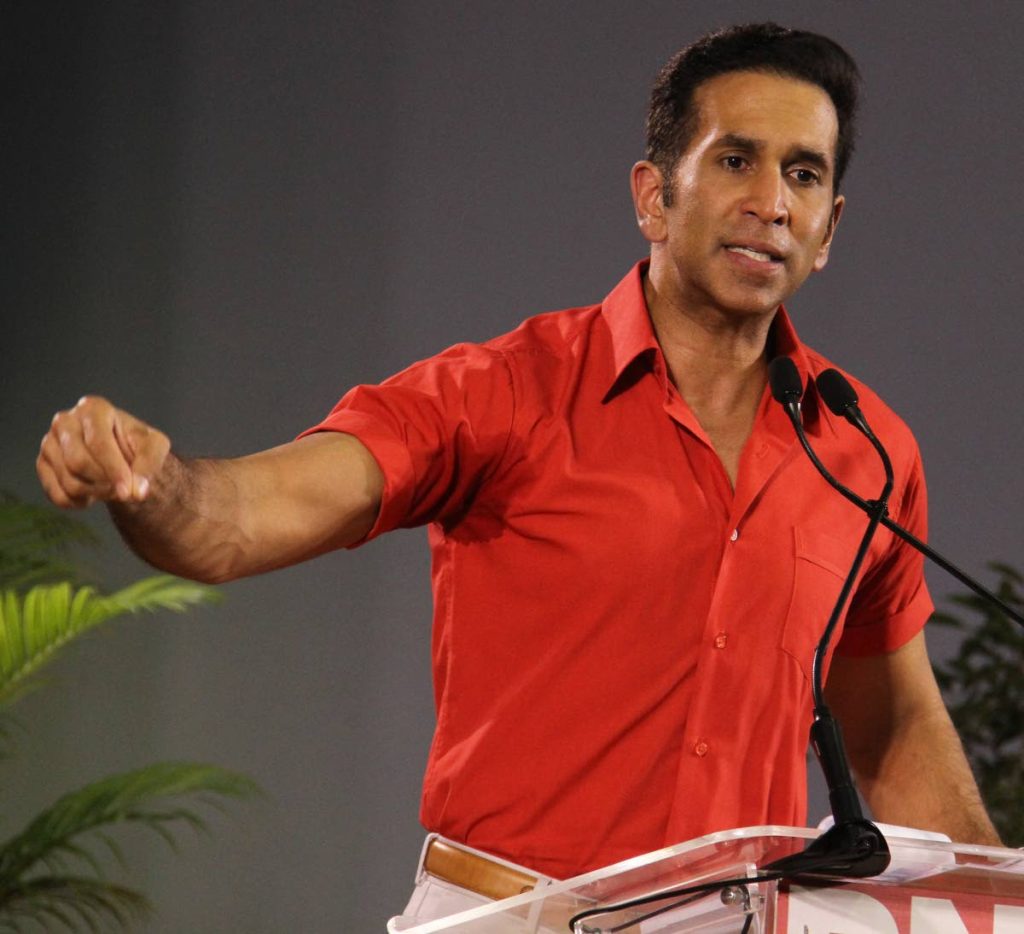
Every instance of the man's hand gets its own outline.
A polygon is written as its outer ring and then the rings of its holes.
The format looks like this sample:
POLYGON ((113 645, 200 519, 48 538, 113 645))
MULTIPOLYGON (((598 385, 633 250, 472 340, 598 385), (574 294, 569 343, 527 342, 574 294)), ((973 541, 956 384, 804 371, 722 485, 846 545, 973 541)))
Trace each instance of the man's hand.
POLYGON ((81 508, 96 502, 142 502, 149 494, 153 480, 163 468, 170 449, 170 441, 166 435, 100 397, 86 395, 71 409, 57 413, 42 441, 36 467, 41 484, 51 501, 62 508, 81 508))

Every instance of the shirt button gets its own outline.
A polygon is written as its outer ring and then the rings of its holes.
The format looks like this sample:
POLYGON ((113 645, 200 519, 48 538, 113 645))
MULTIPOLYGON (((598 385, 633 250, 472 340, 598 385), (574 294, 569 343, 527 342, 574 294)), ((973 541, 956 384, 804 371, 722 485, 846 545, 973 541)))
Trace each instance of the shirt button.
POLYGON ((728 639, 727 634, 723 632, 719 632, 714 639, 714 646, 718 649, 723 649, 726 647, 728 639))
POLYGON ((730 535, 730 542, 736 542, 739 537, 739 533, 738 528, 734 528, 730 535))
POLYGON ((708 745, 705 741, 701 740, 694 745, 693 750, 698 757, 705 757, 708 751, 708 745))

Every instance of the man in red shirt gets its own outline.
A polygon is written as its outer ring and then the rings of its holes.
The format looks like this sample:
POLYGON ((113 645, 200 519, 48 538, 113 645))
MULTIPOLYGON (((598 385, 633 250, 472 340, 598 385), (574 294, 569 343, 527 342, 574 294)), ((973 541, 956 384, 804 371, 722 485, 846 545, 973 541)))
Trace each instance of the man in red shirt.
MULTIPOLYGON (((159 568, 211 582, 257 573, 362 542, 395 527, 429 524, 435 602, 433 659, 438 722, 424 785, 422 821, 438 838, 426 849, 424 882, 408 913, 419 920, 713 831, 754 824, 803 824, 807 817, 804 773, 811 656, 864 528, 865 517, 826 487, 799 450, 786 417, 767 392, 767 363, 778 354, 792 358, 806 387, 806 427, 822 457, 845 483, 869 497, 882 487, 882 470, 859 436, 828 413, 810 387, 828 362, 800 343, 781 304, 825 264, 845 202, 838 190, 851 150, 858 75, 846 52, 823 37, 761 24, 707 36, 668 63, 652 94, 647 157, 630 174, 638 224, 651 250, 600 305, 540 316, 483 345, 459 345, 374 387, 356 387, 322 423, 288 445, 230 461, 180 460, 165 435, 101 399, 89 398, 55 417, 37 462, 43 488, 62 507, 106 501, 128 544, 159 568), (432 908, 428 889, 440 878, 447 888, 432 908)), ((997 843, 928 665, 922 630, 932 608, 917 555, 884 532, 873 541, 832 660, 828 688, 865 796, 879 820, 941 830, 963 841, 997 843)), ((868 389, 857 383, 863 409, 892 455, 897 474, 891 509, 898 521, 925 536, 925 492, 916 445, 903 423, 868 389)))

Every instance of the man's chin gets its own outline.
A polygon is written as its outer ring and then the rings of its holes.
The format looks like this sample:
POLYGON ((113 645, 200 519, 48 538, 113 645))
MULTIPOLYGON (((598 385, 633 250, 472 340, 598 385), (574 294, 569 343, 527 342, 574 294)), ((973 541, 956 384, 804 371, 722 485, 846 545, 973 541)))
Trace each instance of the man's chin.
POLYGON ((796 290, 803 280, 794 283, 792 275, 787 274, 773 277, 772 281, 750 276, 736 275, 720 278, 711 291, 722 311, 744 316, 771 316, 796 290))
POLYGON ((759 318, 772 316, 783 302, 783 297, 776 294, 767 295, 722 296, 717 303, 722 312, 733 316, 749 318, 759 318))

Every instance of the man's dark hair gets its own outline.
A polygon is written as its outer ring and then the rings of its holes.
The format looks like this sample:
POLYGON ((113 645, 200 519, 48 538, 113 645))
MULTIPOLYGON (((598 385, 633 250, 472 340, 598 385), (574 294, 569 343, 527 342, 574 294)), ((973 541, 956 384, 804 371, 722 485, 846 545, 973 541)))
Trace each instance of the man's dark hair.
POLYGON ((837 191, 853 151, 860 76, 854 60, 839 44, 822 35, 785 28, 772 22, 734 26, 707 35, 677 53, 661 70, 652 89, 647 121, 646 158, 659 167, 665 178, 663 197, 666 204, 672 203, 671 175, 697 130, 700 114, 694 103, 694 93, 701 84, 719 75, 740 71, 762 72, 798 79, 821 87, 829 96, 836 110, 838 121, 833 190, 837 191))

